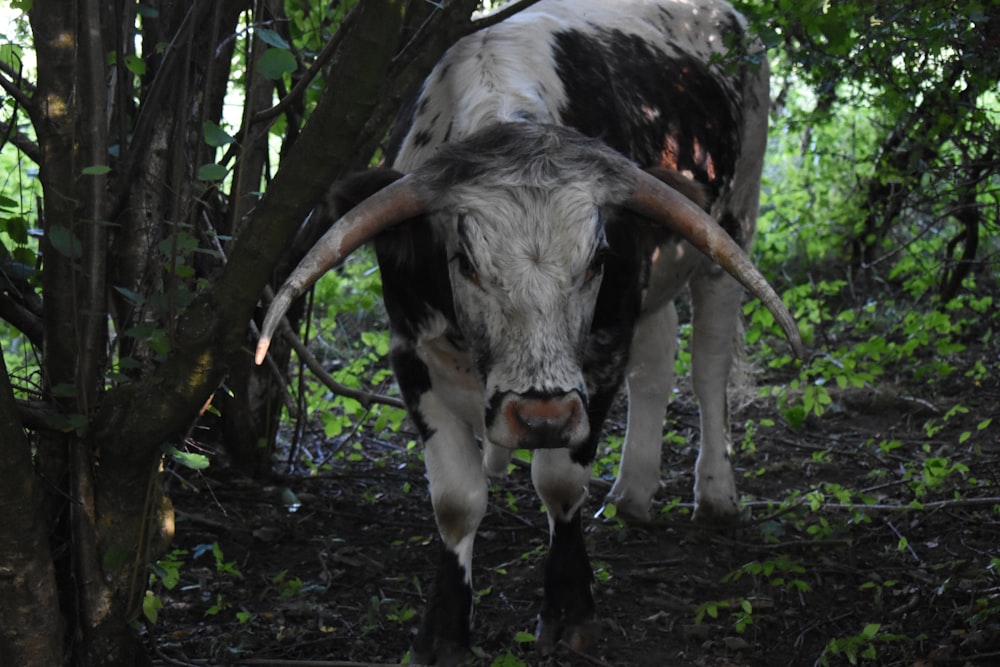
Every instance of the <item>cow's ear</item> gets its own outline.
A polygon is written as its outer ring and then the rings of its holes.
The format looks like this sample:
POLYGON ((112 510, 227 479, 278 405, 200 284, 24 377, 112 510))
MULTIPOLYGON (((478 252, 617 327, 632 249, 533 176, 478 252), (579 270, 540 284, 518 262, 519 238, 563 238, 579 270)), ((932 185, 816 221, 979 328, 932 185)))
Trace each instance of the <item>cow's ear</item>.
POLYGON ((404 174, 389 168, 377 168, 354 174, 338 182, 329 192, 327 201, 328 209, 334 213, 334 220, 345 214, 361 202, 382 189, 401 178, 404 174))
POLYGON ((674 170, 660 167, 647 168, 646 171, 678 192, 683 195, 705 211, 707 211, 711 202, 710 192, 707 186, 674 170))

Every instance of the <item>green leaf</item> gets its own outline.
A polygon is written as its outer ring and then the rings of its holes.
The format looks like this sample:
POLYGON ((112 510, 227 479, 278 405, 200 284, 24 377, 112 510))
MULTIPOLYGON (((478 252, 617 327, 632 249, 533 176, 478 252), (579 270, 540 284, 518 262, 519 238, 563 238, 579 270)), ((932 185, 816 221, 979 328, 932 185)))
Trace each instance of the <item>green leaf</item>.
POLYGON ((80 242, 72 232, 68 228, 58 225, 54 225, 49 229, 48 234, 49 240, 56 251, 65 256, 71 258, 79 258, 82 254, 82 246, 80 242))
POLYGON ((298 65, 293 55, 289 50, 281 48, 270 48, 261 57, 256 66, 259 73, 269 79, 277 79, 288 73, 294 71, 298 65))
POLYGON ((2 44, 0 47, 0 60, 15 69, 19 69, 23 58, 23 49, 17 45, 9 44, 2 44))
POLYGON ((526 667, 526 663, 516 656, 508 652, 502 655, 498 656, 490 663, 490 667, 526 667))
POLYGON ((82 175, 89 176, 97 176, 104 175, 110 172, 111 170, 110 166, 104 165, 93 165, 84 168, 81 173, 82 175))
POLYGON ((213 147, 220 147, 232 143, 235 139, 225 131, 222 127, 211 121, 206 120, 203 124, 203 134, 206 144, 213 147))
POLYGON ((194 470, 198 470, 208 468, 210 464, 209 460, 205 455, 187 452, 182 452, 174 447, 170 447, 168 452, 173 460, 181 465, 194 470))
POLYGON ((226 177, 228 170, 225 166, 217 164, 205 164, 198 168, 197 175, 197 179, 204 181, 221 181, 226 177))
POLYGON ((154 625, 157 621, 158 615, 158 611, 162 609, 163 605, 159 598, 154 595, 152 591, 147 590, 142 604, 143 614, 154 625))
POLYGON ((134 74, 141 76, 146 73, 146 65, 138 56, 131 54, 126 56, 124 62, 127 69, 134 74))
POLYGON ((141 305, 146 299, 140 294, 124 287, 117 286, 113 288, 134 305, 141 305))
POLYGON ((877 635, 881 627, 881 624, 873 623, 865 626, 860 635, 866 639, 871 639, 877 635))
POLYGON ((255 33, 262 41, 271 46, 276 48, 288 50, 290 47, 289 43, 278 33, 273 30, 264 28, 262 29, 258 29, 255 33))

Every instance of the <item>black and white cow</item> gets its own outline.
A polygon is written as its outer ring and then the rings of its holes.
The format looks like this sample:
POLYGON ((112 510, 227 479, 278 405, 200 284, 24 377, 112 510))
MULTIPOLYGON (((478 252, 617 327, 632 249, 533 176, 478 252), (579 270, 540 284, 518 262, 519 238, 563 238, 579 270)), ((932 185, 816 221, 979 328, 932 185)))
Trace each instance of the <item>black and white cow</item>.
POLYGON ((745 254, 754 232, 767 123, 768 71, 759 46, 746 36, 743 18, 721 0, 544 0, 503 22, 465 38, 450 49, 428 78, 406 121, 393 168, 367 173, 344 190, 354 206, 313 248, 275 298, 262 329, 258 363, 288 305, 322 274, 373 236, 392 330, 391 363, 406 404, 423 440, 432 502, 443 545, 435 585, 413 649, 418 661, 455 663, 469 645, 473 541, 487 507, 488 474, 504 471, 513 448, 533 448, 532 479, 549 515, 550 541, 537 645, 547 652, 561 639, 585 646, 593 625, 592 571, 584 547, 580 516, 602 423, 624 380, 629 396, 628 428, 619 476, 608 497, 626 514, 644 516, 658 486, 664 413, 671 390, 678 318, 673 301, 687 285, 693 305, 692 382, 701 410, 701 445, 695 487, 696 518, 733 518, 738 509, 731 466, 726 391, 743 284, 775 314, 797 352, 801 346, 793 320, 745 254))

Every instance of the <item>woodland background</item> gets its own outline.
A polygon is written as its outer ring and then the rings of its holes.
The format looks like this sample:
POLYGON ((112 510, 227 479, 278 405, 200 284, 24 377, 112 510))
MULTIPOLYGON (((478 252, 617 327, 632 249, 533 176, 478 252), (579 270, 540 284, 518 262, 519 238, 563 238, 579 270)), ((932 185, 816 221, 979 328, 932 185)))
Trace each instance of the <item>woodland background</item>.
MULTIPOLYGON (((266 0, 13 0, 4 7, 0 48, 0 445, 0 664, 147 665, 171 569, 168 548, 174 514, 163 480, 223 467, 259 481, 282 475, 317 474, 371 459, 359 433, 387 433, 415 471, 420 459, 383 360, 387 342, 374 262, 364 251, 323 281, 291 317, 292 332, 276 341, 264 368, 252 366, 258 308, 322 230, 303 223, 336 179, 377 162, 394 116, 444 50, 459 37, 497 18, 470 18, 477 2, 266 0)), ((976 511, 960 519, 994 533, 997 525, 997 424, 1000 171, 1000 5, 990 2, 926 1, 851 3, 750 0, 737 3, 767 46, 773 72, 771 139, 754 257, 796 316, 812 354, 800 367, 789 358, 766 310, 747 305, 748 360, 755 371, 754 417, 742 425, 743 452, 751 461, 765 430, 783 429, 798 441, 861 401, 903 411, 918 436, 908 441, 877 433, 865 445, 903 460, 864 472, 894 476, 904 495, 894 499, 916 513, 927 502, 970 502, 976 511)), ((787 507, 879 504, 856 479, 838 484, 773 492, 787 507)), ((1000 614, 996 575, 1000 554, 984 542, 970 594, 978 622, 1000 614)), ((881 632, 869 624, 844 645, 825 643, 824 660, 871 661, 881 632)), ((736 598, 722 606, 701 600, 699 623, 744 606, 736 598)), ((597 472, 611 475, 617 458, 610 448, 597 472)), ((980 644, 965 655, 990 655, 980 644)), ((680 495, 663 507, 684 506, 680 495)))

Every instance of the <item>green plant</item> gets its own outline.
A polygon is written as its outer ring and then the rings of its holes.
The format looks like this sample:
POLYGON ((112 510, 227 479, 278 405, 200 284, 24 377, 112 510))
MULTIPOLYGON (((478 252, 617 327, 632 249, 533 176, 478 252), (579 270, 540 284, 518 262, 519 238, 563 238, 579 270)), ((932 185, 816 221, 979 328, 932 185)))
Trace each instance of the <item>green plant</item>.
POLYGON ((242 574, 237 568, 234 561, 225 561, 224 555, 218 541, 211 544, 202 544, 195 547, 193 557, 196 559, 206 552, 210 552, 214 559, 216 570, 221 574, 229 574, 238 578, 242 578, 242 574))
POLYGON ((271 583, 280 587, 280 596, 284 598, 294 597, 300 595, 303 591, 304 583, 298 576, 290 579, 287 576, 287 570, 283 570, 272 578, 271 583))
POLYGON ((770 587, 805 593, 810 590, 808 583, 798 576, 807 573, 800 559, 794 559, 784 555, 780 555, 765 561, 751 561, 726 575, 723 581, 728 583, 738 581, 745 576, 751 577, 756 584, 765 583, 770 587))
POLYGON ((185 564, 185 557, 190 553, 183 549, 174 549, 150 566, 151 571, 149 577, 148 588, 145 593, 142 605, 143 615, 154 625, 157 621, 159 612, 163 607, 162 601, 153 590, 157 584, 162 585, 167 590, 172 590, 180 583, 181 572, 185 564))
POLYGON ((844 658, 850 665, 867 664, 875 664, 878 656, 877 649, 878 644, 901 641, 907 638, 902 635, 881 632, 881 624, 875 623, 869 623, 856 635, 834 638, 829 641, 820 657, 818 662, 825 667, 833 665, 832 658, 844 658))
POLYGON ((395 623, 407 623, 417 616, 417 611, 405 602, 392 598, 372 595, 369 600, 361 626, 361 634, 366 635, 382 628, 383 619, 395 623))
POLYGON ((735 599, 710 601, 700 604, 695 611, 695 623, 700 624, 704 622, 705 618, 718 619, 721 612, 728 611, 735 631, 742 634, 753 622, 753 606, 750 600, 743 598, 733 598, 735 599))
POLYGON ((489 667, 527 667, 527 664, 523 660, 511 653, 507 652, 494 658, 489 667))
POLYGON ((216 594, 216 602, 204 612, 204 616, 214 616, 231 608, 232 604, 228 601, 224 599, 221 593, 216 594))
POLYGON ((742 453, 749 455, 756 453, 757 447, 755 439, 758 433, 758 428, 772 428, 775 424, 774 420, 767 418, 762 418, 758 420, 748 419, 744 422, 744 435, 740 443, 739 448, 742 453))
POLYGON ((895 580, 887 580, 883 582, 869 581, 860 585, 860 590, 872 590, 874 599, 873 601, 877 608, 882 605, 886 589, 895 587, 899 582, 895 580))

